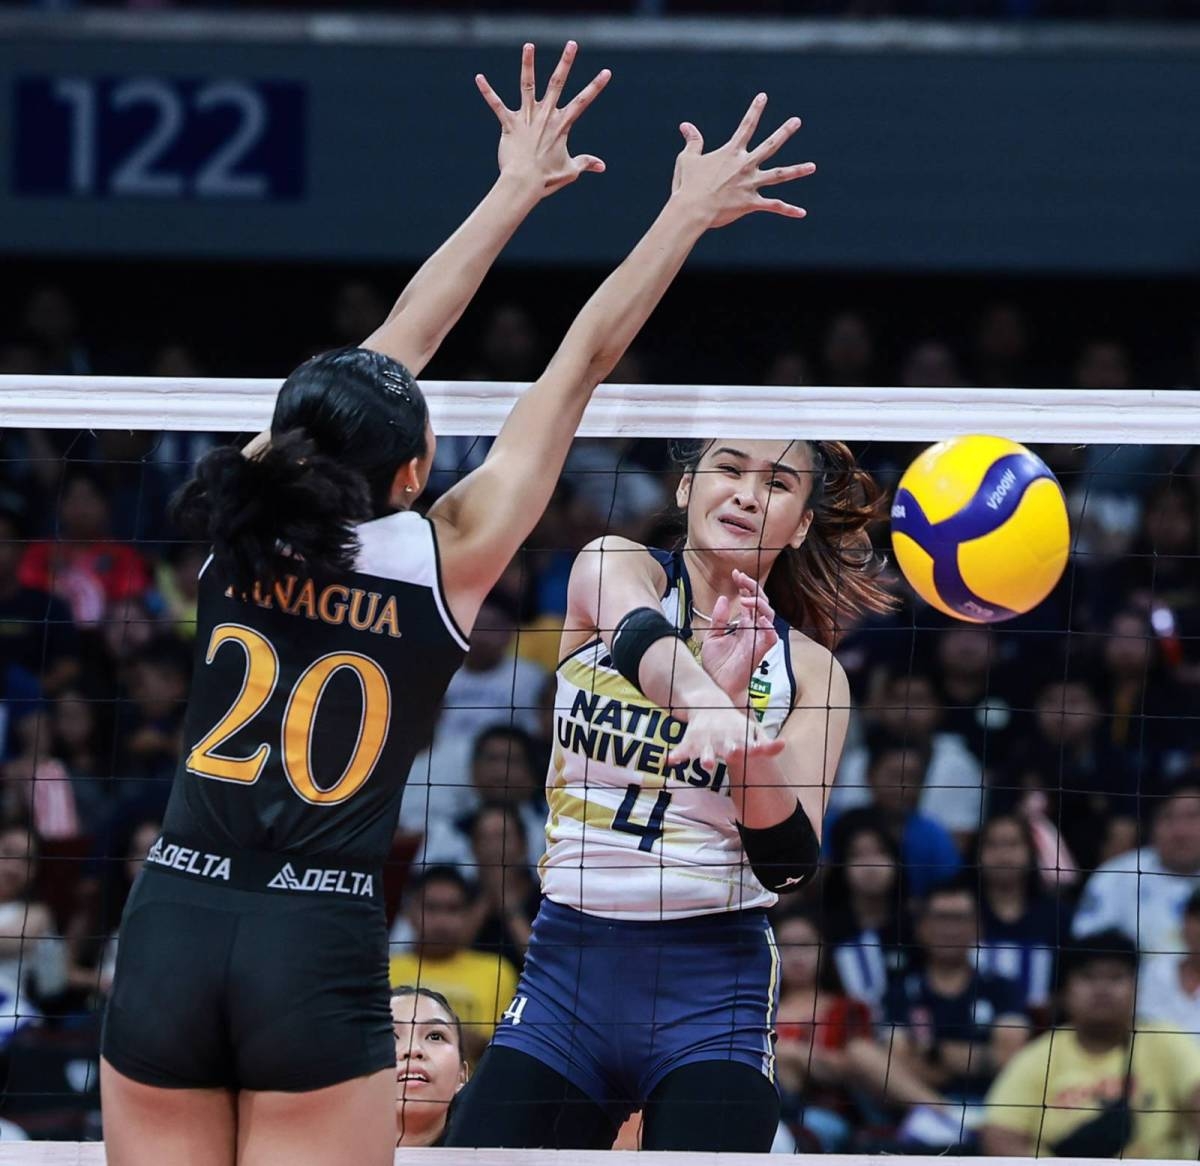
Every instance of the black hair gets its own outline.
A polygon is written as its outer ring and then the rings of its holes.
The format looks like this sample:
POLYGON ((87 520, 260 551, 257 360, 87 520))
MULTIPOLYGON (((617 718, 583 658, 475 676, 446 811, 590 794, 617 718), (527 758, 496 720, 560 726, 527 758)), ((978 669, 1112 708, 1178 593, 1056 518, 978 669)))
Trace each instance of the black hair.
POLYGON ((507 740, 511 746, 516 745, 522 752, 531 770, 536 770, 535 754, 536 750, 533 737, 525 730, 517 726, 504 723, 497 723, 484 728, 476 735, 472 748, 472 761, 477 760, 481 754, 485 743, 494 739, 507 740))
POLYGON ((1061 947, 1058 967, 1060 987, 1065 985, 1070 976, 1097 961, 1108 960, 1119 962, 1127 968, 1131 974, 1136 974, 1139 962, 1138 948, 1127 936, 1115 929, 1110 928, 1070 940, 1061 947))
POLYGON ((190 676, 192 665, 192 649, 174 633, 160 632, 136 650, 128 660, 131 665, 146 665, 174 672, 186 678, 190 676))
POLYGON ((932 899, 942 896, 959 895, 965 894, 970 897, 974 903, 978 904, 979 894, 976 877, 973 871, 963 871, 948 880, 937 883, 928 889, 920 902, 919 914, 923 915, 929 908, 932 899))
POLYGON ((988 832, 997 823, 1010 822, 1016 825, 1029 855, 1022 888, 1027 902, 1033 902, 1043 893, 1036 846, 1032 829, 1027 819, 1014 812, 999 812, 991 815, 983 821, 975 839, 974 861, 970 869, 978 874, 977 895, 982 902, 986 896, 986 883, 982 860, 982 854, 988 832))
POLYGON ((504 815, 510 825, 515 825, 522 842, 527 844, 527 830, 519 812, 511 803, 495 800, 489 800, 483 802, 466 821, 468 834, 472 836, 478 824, 485 814, 492 813, 499 813, 504 815))
POLYGON ((823 918, 832 929, 851 911, 851 890, 847 874, 850 844, 858 835, 867 834, 875 836, 891 860, 895 876, 895 885, 891 897, 894 916, 898 917, 906 897, 903 887, 904 871, 901 852, 878 810, 870 806, 863 806, 846 811, 833 822, 828 835, 828 857, 824 865, 822 888, 823 918))
POLYGON ((389 495, 397 469, 426 452, 427 405, 415 380, 402 364, 383 354, 361 348, 342 348, 316 356, 298 367, 285 381, 277 397, 267 449, 250 458, 231 445, 212 450, 199 461, 194 474, 172 501, 172 519, 187 534, 212 544, 216 568, 243 595, 257 583, 269 588, 285 570, 289 559, 301 558, 311 570, 344 570, 350 568, 358 548, 355 524, 391 512, 389 495))
POLYGON ((464 1037, 461 1019, 446 997, 438 991, 424 987, 412 985, 402 985, 392 989, 391 994, 392 999, 418 996, 426 998, 432 1001, 445 1011, 450 1019, 456 1034, 460 1059, 460 1063, 465 1064, 467 1059, 464 1049, 464 1037))
POLYGON ((474 898, 474 889, 457 866, 449 864, 436 864, 427 867, 413 878, 409 885, 410 892, 415 895, 422 892, 430 885, 438 882, 451 883, 460 889, 469 902, 474 898))
POLYGON ((923 782, 926 778, 931 760, 931 748, 903 735, 899 735, 879 726, 874 726, 866 733, 866 741, 868 757, 866 772, 868 783, 878 764, 885 755, 896 752, 913 753, 920 759, 920 766, 917 774, 923 782))

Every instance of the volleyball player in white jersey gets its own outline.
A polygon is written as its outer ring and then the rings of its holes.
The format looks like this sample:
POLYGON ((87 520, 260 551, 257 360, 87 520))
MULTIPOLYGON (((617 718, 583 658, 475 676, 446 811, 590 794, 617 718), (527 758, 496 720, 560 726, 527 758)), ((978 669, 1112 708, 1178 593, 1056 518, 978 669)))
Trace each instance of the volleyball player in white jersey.
POLYGON ((816 869, 824 801, 842 750, 850 702, 845 675, 830 651, 839 625, 853 612, 888 607, 866 533, 880 493, 843 444, 731 439, 706 442, 686 466, 676 497, 688 520, 685 547, 671 554, 610 537, 585 548, 573 568, 558 677, 554 747, 548 778, 548 849, 541 865, 544 895, 518 990, 452 1124, 448 1145, 607 1145, 632 1108, 644 1108, 643 1149, 767 1151, 779 1122, 772 1044, 779 961, 765 913, 781 893, 799 888, 816 869), (678 748, 689 725, 721 708, 772 739, 774 749, 747 756, 734 737, 698 753, 678 748))

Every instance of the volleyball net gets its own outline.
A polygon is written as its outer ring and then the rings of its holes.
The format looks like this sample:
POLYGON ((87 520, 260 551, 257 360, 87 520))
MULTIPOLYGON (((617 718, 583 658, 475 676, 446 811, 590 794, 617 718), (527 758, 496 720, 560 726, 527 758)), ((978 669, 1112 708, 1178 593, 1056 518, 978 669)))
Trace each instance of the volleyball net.
MULTIPOLYGON (((555 741, 554 684, 570 563, 585 541, 614 532, 657 546, 679 539, 674 441, 715 438, 843 440, 888 491, 924 444, 967 433, 995 433, 1030 445, 1058 475, 1072 516, 1071 558, 1061 583, 1035 612, 993 627, 950 621, 920 601, 894 571, 888 578, 901 603, 893 614, 845 622, 837 650, 853 694, 850 736, 830 793, 821 878, 773 911, 782 998, 772 1056, 784 1101, 779 1148, 851 1153, 977 1150, 990 1113, 1019 1113, 984 1150, 1018 1155, 1061 1146, 1074 1129, 1128 1100, 1139 1132, 1124 1144, 1145 1157, 1196 1157, 1200 1135, 1200 803, 1200 392, 613 385, 599 389, 548 511, 485 605, 436 730, 411 772, 385 877, 394 981, 441 990, 460 1012, 474 1058, 511 1002, 537 904, 537 866, 548 809, 541 790, 555 741), (1086 936, 1101 949, 1123 935, 1133 949, 1137 1014, 1133 1043, 1096 1067, 1064 1037, 1075 1007, 1117 1024, 1122 1001, 1100 982, 1089 999, 1063 1000, 1065 971, 1088 967, 1086 936), (967 968, 970 987, 945 994, 967 968), (1026 1050, 1048 1041, 1041 1065, 1026 1050)), ((194 644, 196 575, 208 549, 181 539, 166 520, 166 502, 206 448, 269 424, 277 380, 0 377, 0 824, 0 1068, 6 1073, 0 1137, 98 1140, 97 1021, 112 974, 121 906, 158 829, 178 754, 194 644)), ((430 498, 478 466, 523 385, 431 381, 423 384, 439 445, 430 498)), ((881 552, 890 548, 886 521, 872 535, 881 552)), ((650 829, 631 807, 627 829, 650 829)))

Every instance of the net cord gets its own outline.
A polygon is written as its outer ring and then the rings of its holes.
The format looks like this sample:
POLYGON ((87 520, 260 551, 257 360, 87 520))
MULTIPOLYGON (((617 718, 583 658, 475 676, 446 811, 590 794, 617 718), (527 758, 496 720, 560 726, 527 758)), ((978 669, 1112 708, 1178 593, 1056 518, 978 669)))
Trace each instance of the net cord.
MULTIPOLYGON (((938 440, 968 432, 998 434, 1021 442, 1172 445, 1200 443, 1200 391, 853 387, 773 387, 722 385, 608 385, 599 387, 578 431, 581 437, 706 437, 718 433, 732 437, 912 441, 938 440)), ((205 431, 249 434, 267 427, 280 381, 271 379, 32 376, 0 376, 0 426, 20 428, 205 431)), ((516 400, 529 387, 521 382, 423 381, 435 431, 444 435, 487 436, 496 434, 516 400)))

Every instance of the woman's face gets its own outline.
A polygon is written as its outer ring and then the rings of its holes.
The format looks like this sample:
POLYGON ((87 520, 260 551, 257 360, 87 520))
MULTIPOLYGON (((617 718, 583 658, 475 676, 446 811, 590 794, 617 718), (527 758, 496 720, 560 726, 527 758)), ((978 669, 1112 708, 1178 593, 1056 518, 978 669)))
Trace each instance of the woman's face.
POLYGON ((423 995, 416 993, 392 998, 390 1002, 395 1044, 396 1068, 396 1109, 417 1104, 447 1107, 466 1082, 467 1071, 458 1040, 456 1026, 446 1011, 438 1002, 423 995))
POLYGON ((986 827, 980 846, 980 865, 985 876, 997 876, 1011 881, 1015 877, 1025 878, 1033 859, 1026 837, 1019 824, 1012 819, 1002 818, 991 823, 986 827))
POLYGON ((815 928, 809 920, 802 918, 784 919, 777 929, 777 943, 780 951, 784 989, 808 988, 816 985, 820 962, 820 938, 815 928))
POLYGON ((478 815, 472 831, 472 845, 475 858, 480 867, 503 867, 525 861, 527 847, 519 818, 513 813, 497 808, 489 808, 478 815))
POLYGON ((871 830, 852 836, 846 849, 846 880, 852 892, 863 895, 876 896, 887 894, 894 888, 896 874, 894 858, 880 837, 871 830))
POLYGON ((801 546, 813 518, 807 504, 812 492, 812 462, 808 447, 804 443, 763 440, 717 439, 705 450, 695 471, 685 475, 677 489, 676 502, 687 511, 687 546, 712 552, 731 560, 731 565, 762 579, 783 548, 801 546))

